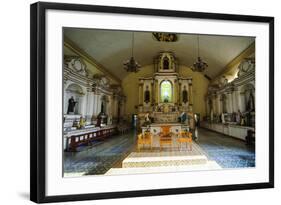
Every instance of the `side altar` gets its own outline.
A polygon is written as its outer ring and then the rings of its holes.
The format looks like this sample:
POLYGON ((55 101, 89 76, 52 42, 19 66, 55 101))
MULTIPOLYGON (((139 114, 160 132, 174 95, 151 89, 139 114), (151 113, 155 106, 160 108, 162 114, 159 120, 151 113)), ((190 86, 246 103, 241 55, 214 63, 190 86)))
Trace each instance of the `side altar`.
POLYGON ((180 121, 180 116, 184 113, 189 116, 184 123, 189 126, 192 127, 193 114, 192 111, 193 104, 192 79, 191 77, 180 76, 178 70, 178 61, 172 52, 162 52, 154 58, 154 73, 151 77, 139 78, 139 102, 138 109, 139 127, 143 126, 146 120, 148 114, 152 124, 155 123, 159 124, 176 123, 180 121))

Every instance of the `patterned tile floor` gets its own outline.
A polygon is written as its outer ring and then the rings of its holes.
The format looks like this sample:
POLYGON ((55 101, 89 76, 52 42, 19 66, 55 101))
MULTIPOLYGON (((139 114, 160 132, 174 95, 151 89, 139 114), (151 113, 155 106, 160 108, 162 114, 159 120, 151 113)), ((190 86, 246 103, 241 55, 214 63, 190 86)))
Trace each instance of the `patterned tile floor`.
MULTIPOLYGON (((105 174, 111 167, 120 167, 123 160, 132 152, 136 150, 136 134, 132 131, 126 134, 118 136, 114 136, 104 141, 97 141, 92 147, 81 147, 81 151, 76 153, 66 152, 64 154, 64 170, 67 176, 70 176, 75 173, 80 173, 84 175, 90 175, 105 174)), ((217 133, 201 128, 198 131, 198 136, 197 144, 203 149, 210 160, 214 160, 223 168, 230 168, 255 167, 255 151, 254 147, 246 146, 243 141, 236 139, 217 133)))
POLYGON ((198 131, 198 137, 197 144, 205 151, 207 155, 210 159, 215 161, 223 168, 236 168, 251 167, 255 167, 255 146, 247 146, 244 141, 227 136, 201 128, 198 131))

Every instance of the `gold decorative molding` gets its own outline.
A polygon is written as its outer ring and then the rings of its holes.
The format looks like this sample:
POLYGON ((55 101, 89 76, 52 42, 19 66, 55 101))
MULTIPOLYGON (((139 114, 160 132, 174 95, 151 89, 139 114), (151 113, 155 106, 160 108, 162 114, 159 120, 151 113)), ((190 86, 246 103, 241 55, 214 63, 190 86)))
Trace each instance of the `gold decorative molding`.
POLYGON ((255 53, 255 42, 254 42, 249 46, 237 56, 231 61, 226 65, 222 72, 221 72, 211 81, 213 82, 219 78, 221 76, 231 71, 235 65, 242 61, 245 58, 249 56, 253 53, 255 53))
POLYGON ((85 51, 78 46, 71 40, 68 37, 64 36, 64 46, 65 46, 78 55, 84 59, 89 63, 99 70, 100 71, 114 80, 119 84, 121 84, 121 79, 120 79, 112 73, 105 68, 104 66, 99 63, 90 55, 85 51))

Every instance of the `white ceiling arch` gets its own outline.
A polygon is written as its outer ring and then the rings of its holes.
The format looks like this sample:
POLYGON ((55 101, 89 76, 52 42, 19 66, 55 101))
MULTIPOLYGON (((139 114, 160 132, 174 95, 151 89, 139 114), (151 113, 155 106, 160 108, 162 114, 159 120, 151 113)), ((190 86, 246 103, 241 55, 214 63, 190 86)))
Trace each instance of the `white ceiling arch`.
MULTIPOLYGON (((89 55, 105 68, 111 73, 121 80, 128 74, 123 68, 123 62, 131 57, 132 43, 132 32, 128 31, 99 30, 94 29, 66 28, 64 30, 64 35, 74 43, 78 47, 89 55)), ((180 65, 192 66, 197 57, 197 34, 178 34, 179 38, 177 42, 159 42, 154 39, 151 32, 134 32, 134 58, 143 66, 153 64, 153 58, 161 51, 172 51, 178 59, 180 65)), ((223 71, 229 62, 230 62, 246 49, 255 41, 254 37, 223 36, 207 35, 199 35, 200 47, 200 56, 208 63, 209 67, 204 73, 212 78, 214 78, 223 71)))

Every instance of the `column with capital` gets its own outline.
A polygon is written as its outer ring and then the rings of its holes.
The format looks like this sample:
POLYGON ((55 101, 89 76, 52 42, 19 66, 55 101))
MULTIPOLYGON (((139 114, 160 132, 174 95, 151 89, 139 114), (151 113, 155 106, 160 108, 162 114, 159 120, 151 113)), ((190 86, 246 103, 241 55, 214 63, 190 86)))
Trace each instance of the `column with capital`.
POLYGON ((143 105, 143 83, 141 82, 139 82, 139 106, 143 105))
POLYGON ((178 102, 180 106, 182 104, 181 93, 182 88, 180 87, 182 87, 182 83, 180 79, 178 82, 178 102))
POLYGON ((232 92, 228 92, 227 95, 227 111, 228 113, 232 113, 233 112, 232 101, 232 92))
POLYGON ((232 100, 233 112, 238 112, 238 108, 239 110, 238 105, 238 90, 235 88, 232 93, 232 100))
POLYGON ((96 117, 99 113, 100 112, 99 107, 100 94, 98 90, 96 88, 93 93, 93 115, 96 117))
POLYGON ((189 105, 189 109, 192 110, 193 102, 193 91, 192 80, 189 80, 188 89, 188 97, 189 95, 188 101, 189 105))
POLYGON ((216 97, 216 112, 219 116, 222 112, 221 106, 222 102, 221 104, 221 99, 220 95, 217 94, 216 97))
POLYGON ((154 85, 153 81, 151 81, 150 87, 151 91, 150 94, 150 98, 151 108, 153 112, 155 104, 154 91, 154 85))
POLYGON ((155 104, 158 104, 159 102, 158 98, 159 94, 159 88, 158 90, 159 84, 158 86, 158 81, 159 80, 155 79, 154 86, 154 90, 155 90, 154 94, 155 100, 155 104))
POLYGON ((174 81, 174 86, 173 97, 173 101, 176 105, 178 102, 177 103, 178 95, 177 97, 178 94, 178 81, 176 78, 174 81))
POLYGON ((217 105, 218 109, 217 107, 218 114, 221 114, 223 112, 222 109, 222 98, 221 94, 218 94, 217 105))
POLYGON ((213 108, 212 106, 213 110, 212 109, 214 115, 215 114, 217 113, 217 96, 214 94, 213 93, 211 97, 213 108))
POLYGON ((85 114, 84 118, 85 117, 87 121, 91 121, 91 119, 93 112, 93 107, 94 101, 93 103, 94 98, 92 90, 92 88, 87 88, 87 93, 85 97, 86 97, 86 110, 85 114))
POLYGON ((112 97, 112 118, 114 118, 114 120, 117 116, 116 112, 117 114, 117 96, 115 93, 112 97))

